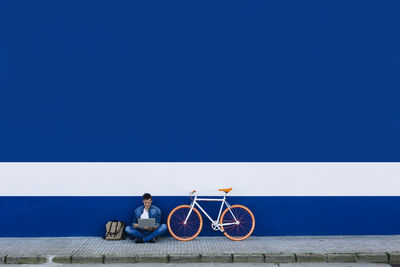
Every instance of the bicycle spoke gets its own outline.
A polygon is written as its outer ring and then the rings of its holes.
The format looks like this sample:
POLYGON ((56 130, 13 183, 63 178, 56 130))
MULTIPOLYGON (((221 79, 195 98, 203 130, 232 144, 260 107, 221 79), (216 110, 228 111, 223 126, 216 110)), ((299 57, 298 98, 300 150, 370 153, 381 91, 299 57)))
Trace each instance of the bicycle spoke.
POLYGON ((224 232, 225 235, 234 240, 241 240, 245 238, 251 234, 254 228, 254 223, 253 218, 249 211, 245 208, 239 205, 235 206, 235 205, 230 209, 232 210, 227 210, 223 213, 223 217, 221 219, 222 223, 233 223, 240 222, 237 224, 227 225, 223 226, 224 232))
POLYGON ((187 217, 190 211, 190 206, 184 206, 178 208, 171 213, 168 220, 168 226, 171 234, 176 238, 181 238, 186 240, 190 240, 196 237, 200 231, 202 226, 201 221, 200 215, 197 210, 193 209, 189 217, 187 217), (187 219, 186 224, 183 222, 187 219))

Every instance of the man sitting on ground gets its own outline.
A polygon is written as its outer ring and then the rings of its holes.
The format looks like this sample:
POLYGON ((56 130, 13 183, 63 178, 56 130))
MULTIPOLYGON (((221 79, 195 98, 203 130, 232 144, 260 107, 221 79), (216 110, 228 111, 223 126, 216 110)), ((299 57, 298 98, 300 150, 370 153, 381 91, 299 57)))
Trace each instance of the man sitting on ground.
POLYGON ((162 235, 167 229, 167 227, 164 223, 160 225, 161 221, 161 210, 157 207, 152 204, 152 196, 148 193, 143 194, 143 206, 138 207, 134 212, 134 218, 132 226, 127 226, 124 231, 129 235, 136 238, 136 243, 142 243, 146 242, 155 243, 155 238, 162 235), (155 218, 155 223, 156 223, 154 227, 150 227, 144 226, 141 228, 139 228, 138 219, 148 219, 150 218, 155 218))

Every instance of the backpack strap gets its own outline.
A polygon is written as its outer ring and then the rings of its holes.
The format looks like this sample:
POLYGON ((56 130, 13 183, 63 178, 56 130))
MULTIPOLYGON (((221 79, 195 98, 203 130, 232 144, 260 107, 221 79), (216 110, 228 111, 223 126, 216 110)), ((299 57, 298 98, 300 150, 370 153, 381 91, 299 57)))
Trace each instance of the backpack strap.
POLYGON ((111 221, 107 222, 106 227, 106 232, 104 236, 103 235, 103 239, 106 239, 109 235, 110 237, 111 222, 109 222, 111 221))
POLYGON ((112 223, 112 226, 116 226, 114 227, 114 231, 112 231, 113 229, 111 226, 111 233, 114 238, 117 234, 118 221, 114 220, 112 223))

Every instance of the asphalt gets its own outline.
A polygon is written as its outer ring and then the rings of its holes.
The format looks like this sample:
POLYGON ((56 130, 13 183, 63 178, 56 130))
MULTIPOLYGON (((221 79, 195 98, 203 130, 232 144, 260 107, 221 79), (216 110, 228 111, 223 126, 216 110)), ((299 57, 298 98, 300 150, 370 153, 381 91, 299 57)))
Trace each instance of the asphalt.
MULTIPOLYGON (((274 263, 232 263, 228 264, 224 263, 191 263, 187 264, 175 263, 134 263, 132 264, 112 264, 111 267, 180 267, 184 266, 197 267, 227 267, 228 265, 234 267, 391 267, 391 265, 382 263, 280 263, 282 264, 274 263)), ((104 267, 104 264, 52 264, 58 267, 104 267)), ((14 264, 9 264, 6 266, 40 267, 48 267, 52 266, 46 263, 44 264, 26 264, 22 265, 14 264)))
POLYGON ((136 244, 133 240, 107 241, 99 237, 71 237, 49 238, 0 238, 0 263, 16 264, 59 263, 68 264, 73 263, 77 264, 128 263, 275 263, 322 263, 326 262, 365 263, 377 263, 400 264, 400 236, 317 236, 309 237, 305 236, 287 237, 251 237, 243 241, 232 241, 224 237, 199 237, 192 241, 186 242, 181 242, 169 237, 160 238, 155 244, 136 244))

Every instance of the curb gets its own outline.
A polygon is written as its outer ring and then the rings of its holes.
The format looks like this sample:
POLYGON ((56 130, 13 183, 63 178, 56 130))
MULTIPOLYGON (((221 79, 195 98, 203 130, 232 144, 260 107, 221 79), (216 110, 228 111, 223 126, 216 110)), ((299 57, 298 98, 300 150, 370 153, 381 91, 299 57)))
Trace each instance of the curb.
POLYGON ((348 263, 357 262, 357 256, 356 254, 348 253, 330 253, 332 254, 327 254, 327 262, 335 263, 348 263))
POLYGON ((389 254, 385 253, 357 253, 358 261, 358 262, 363 263, 388 263, 389 261, 389 254))
POLYGON ((170 254, 169 257, 169 263, 197 263, 201 262, 201 258, 200 254, 170 254))
POLYGON ((72 263, 72 256, 55 256, 52 260, 53 263, 57 263, 64 264, 72 263))
POLYGON ((138 255, 137 257, 138 263, 168 263, 169 261, 169 255, 167 254, 162 255, 158 254, 152 255, 153 254, 150 254, 146 255, 138 255))
POLYGON ((66 264, 77 263, 81 264, 92 263, 108 264, 119 263, 293 263, 297 262, 302 263, 322 262, 335 263, 351 263, 355 262, 364 263, 379 263, 400 264, 400 252, 385 253, 381 252, 375 253, 330 253, 326 254, 312 253, 299 253, 295 254, 277 253, 253 254, 160 254, 126 255, 82 255, 60 256, 46 256, 42 255, 26 256, 14 255, 0 256, 0 264, 42 264, 47 262, 52 263, 61 263, 66 264))
POLYGON ((327 256, 325 254, 313 253, 298 253, 300 254, 296 254, 296 262, 303 263, 324 262, 326 262, 326 260, 327 256))
POLYGON ((9 255, 5 257, 5 263, 10 264, 39 264, 46 263, 47 261, 47 257, 43 256, 21 256, 13 255, 9 255))
POLYGON ((388 253, 389 261, 390 263, 399 264, 400 264, 400 252, 394 252, 392 253, 388 253))
POLYGON ((263 263, 264 261, 264 255, 262 254, 234 254, 233 257, 233 262, 236 263, 263 263))
POLYGON ((201 262, 204 263, 231 263, 233 262, 233 258, 232 254, 201 254, 201 262))
POLYGON ((73 255, 72 258, 72 263, 104 263, 104 256, 102 255, 73 255))
POLYGON ((295 254, 277 253, 272 253, 270 254, 264 254, 264 262, 267 263, 292 263, 296 262, 296 258, 295 254))
POLYGON ((132 256, 126 255, 104 255, 104 262, 105 264, 122 263, 120 264, 129 263, 138 263, 138 259, 136 255, 132 256))

